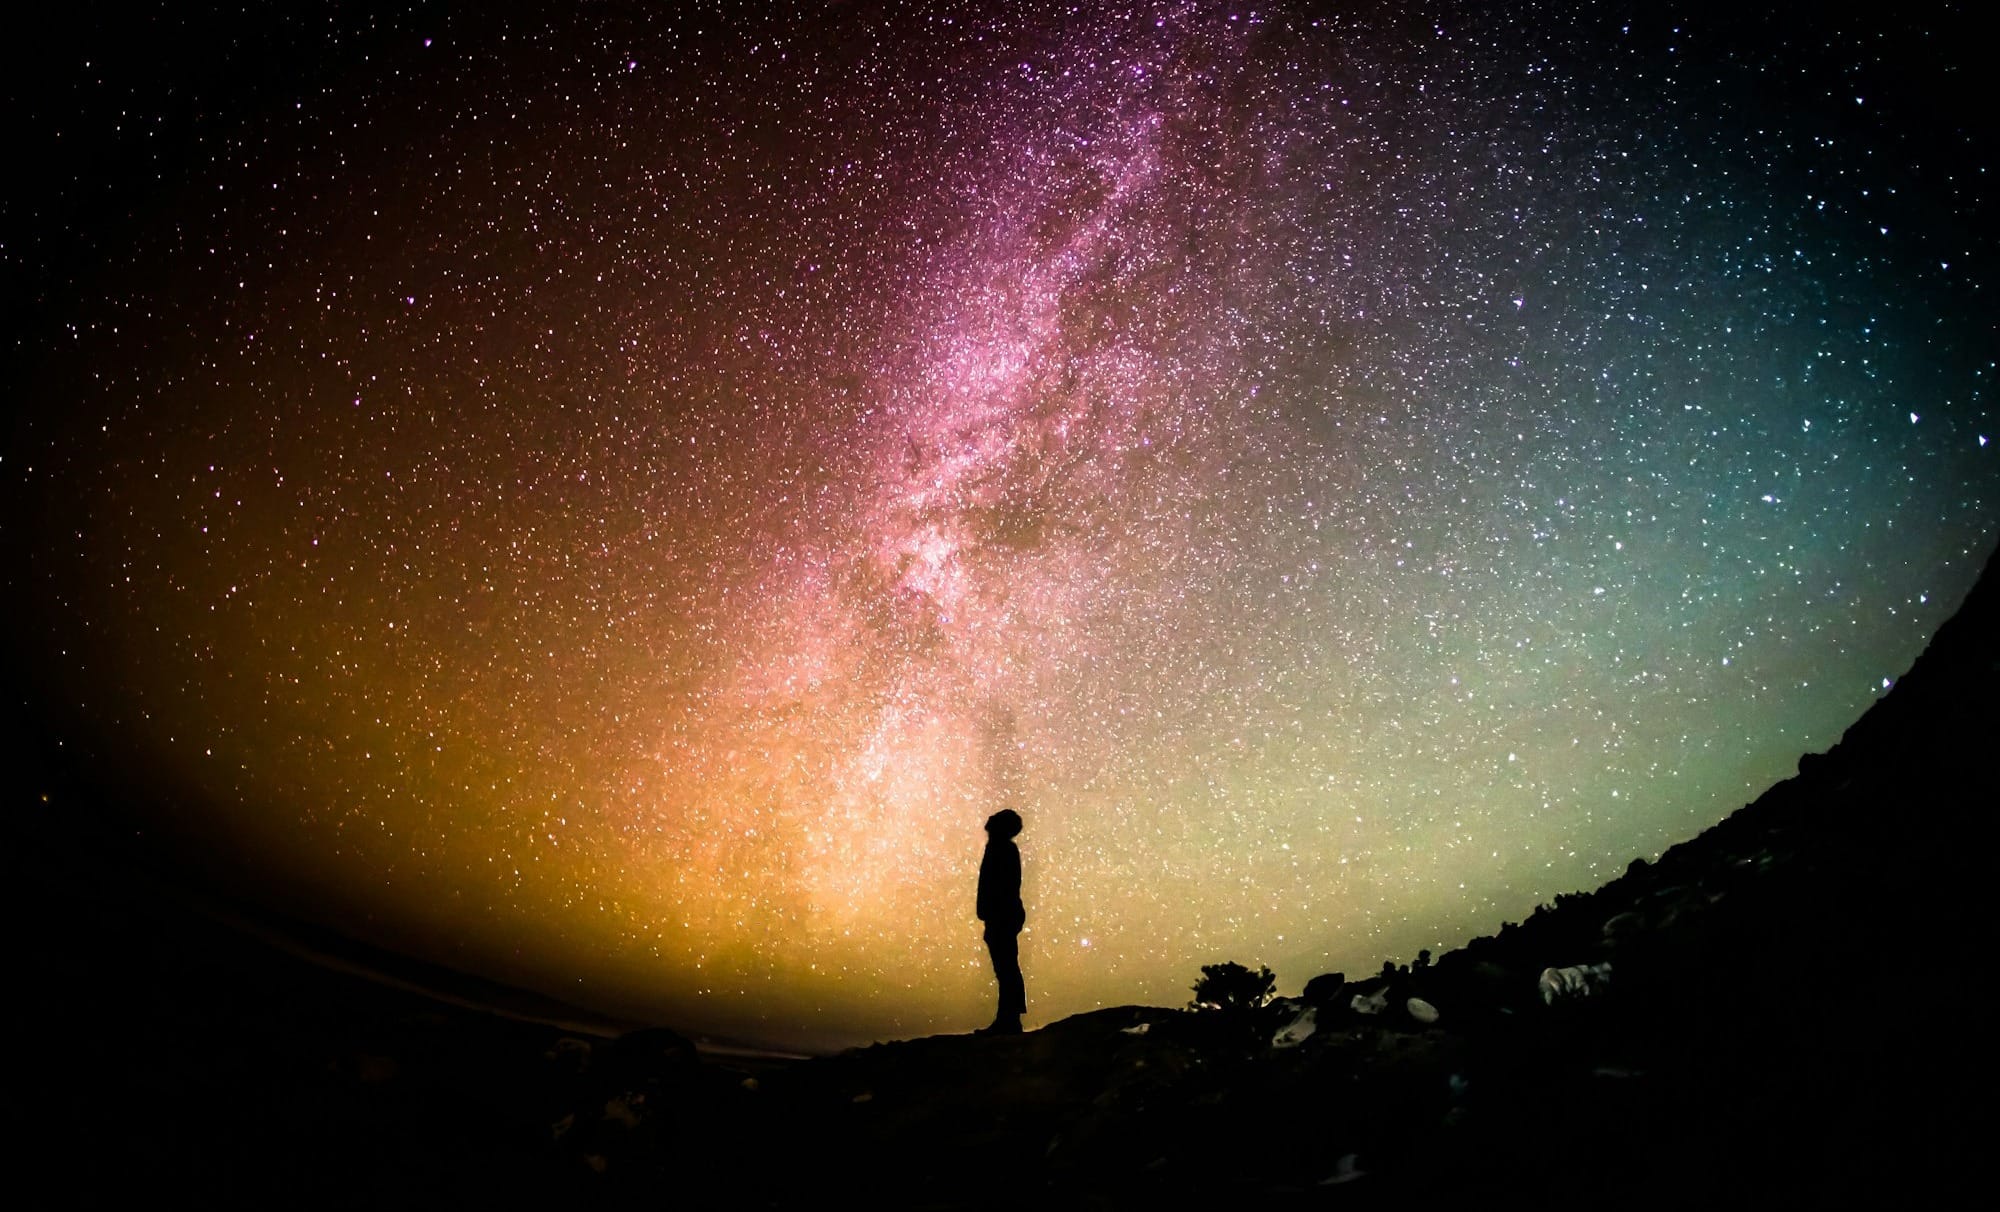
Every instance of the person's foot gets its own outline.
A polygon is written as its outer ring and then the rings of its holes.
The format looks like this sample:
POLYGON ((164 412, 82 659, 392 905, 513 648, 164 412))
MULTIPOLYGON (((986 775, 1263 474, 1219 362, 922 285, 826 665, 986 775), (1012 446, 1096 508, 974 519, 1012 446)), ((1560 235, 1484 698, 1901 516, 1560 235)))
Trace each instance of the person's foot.
POLYGON ((1010 1016, 1004 1015, 999 1017, 990 1025, 974 1033, 980 1035, 1020 1035, 1023 1030, 1018 1016, 1010 1016))

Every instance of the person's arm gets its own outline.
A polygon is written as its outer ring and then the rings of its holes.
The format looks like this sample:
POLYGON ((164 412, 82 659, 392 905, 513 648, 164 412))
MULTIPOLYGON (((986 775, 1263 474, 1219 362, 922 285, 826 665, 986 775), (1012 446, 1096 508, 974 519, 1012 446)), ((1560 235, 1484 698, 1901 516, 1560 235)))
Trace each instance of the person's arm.
POLYGON ((979 873, 976 904, 976 918, 982 922, 989 920, 995 898, 997 878, 994 848, 990 843, 983 854, 979 873))
POLYGON ((1022 871, 1020 854, 1017 846, 1010 841, 1006 846, 1006 861, 1007 869, 1005 878, 1006 896, 1008 906, 1017 921, 1023 921, 1025 917, 1024 905, 1021 897, 1022 879, 1022 871))

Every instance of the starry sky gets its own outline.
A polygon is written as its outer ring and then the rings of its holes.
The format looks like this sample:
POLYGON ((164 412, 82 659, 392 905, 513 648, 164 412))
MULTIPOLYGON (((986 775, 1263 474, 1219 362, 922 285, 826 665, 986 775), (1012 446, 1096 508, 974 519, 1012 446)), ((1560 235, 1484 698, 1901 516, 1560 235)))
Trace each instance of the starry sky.
POLYGON ((1925 3, 1810 23, 1725 5, 1399 4, 291 5, 52 14, 8 53, 14 160, 2 213, 9 322, 6 565, 22 699, 160 792, 141 809, 282 890, 287 905, 360 937, 599 1007, 700 1029, 817 1046, 979 1026, 994 997, 972 901, 986 815, 1022 813, 1030 1025, 1107 1003, 1183 1003, 1202 963, 1270 964, 1284 988, 1457 944, 1703 829, 1841 735, 1952 612, 1996 542, 1993 139, 1977 108, 1968 17, 1925 3))

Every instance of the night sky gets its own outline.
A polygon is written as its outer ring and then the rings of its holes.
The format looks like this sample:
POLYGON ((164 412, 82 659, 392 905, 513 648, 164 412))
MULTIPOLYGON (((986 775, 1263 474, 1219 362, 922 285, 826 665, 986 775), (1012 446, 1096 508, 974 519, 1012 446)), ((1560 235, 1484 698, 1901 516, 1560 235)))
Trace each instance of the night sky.
POLYGON ((1992 148, 1967 18, 1914 3, 1804 25, 1742 5, 938 5, 252 6, 248 12, 63 13, 9 50, 7 574, 22 701, 161 792, 141 808, 342 931, 594 1006, 779 1041, 845 1042, 979 1026, 994 997, 972 904, 985 816, 1005 806, 1023 814, 1030 1025, 1106 1003, 1183 1003, 1202 963, 1269 963, 1283 987, 1459 943, 1701 830, 1838 738, 1959 604, 2000 527, 1992 148))

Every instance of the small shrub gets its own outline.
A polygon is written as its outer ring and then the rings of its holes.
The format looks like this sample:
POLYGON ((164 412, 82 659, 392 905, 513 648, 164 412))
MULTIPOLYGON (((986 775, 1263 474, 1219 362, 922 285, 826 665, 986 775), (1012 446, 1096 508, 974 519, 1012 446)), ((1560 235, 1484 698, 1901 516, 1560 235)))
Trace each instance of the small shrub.
POLYGON ((1193 986, 1194 998, 1191 1008, 1215 1007, 1227 1012, 1245 1012, 1258 1010, 1272 999, 1275 989, 1275 976, 1268 967, 1261 967, 1254 972, 1237 963, 1230 962, 1216 965, 1203 965, 1201 979, 1193 986))

